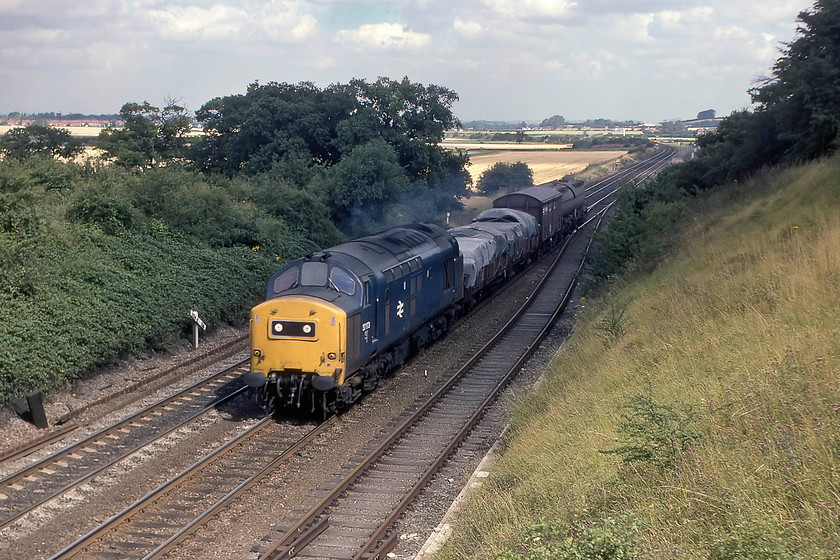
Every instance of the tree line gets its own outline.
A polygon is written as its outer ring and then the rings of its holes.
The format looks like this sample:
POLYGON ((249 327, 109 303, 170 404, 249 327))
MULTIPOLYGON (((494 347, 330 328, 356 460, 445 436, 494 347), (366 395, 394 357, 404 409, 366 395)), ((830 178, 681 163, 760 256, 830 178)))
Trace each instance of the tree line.
POLYGON ((749 91, 756 108, 734 112, 721 121, 716 131, 699 136, 696 141, 698 149, 692 159, 664 170, 658 177, 643 188, 627 189, 621 193, 616 214, 607 233, 601 238, 602 250, 597 275, 603 279, 627 269, 644 269, 653 265, 659 257, 680 215, 691 199, 716 186, 733 186, 762 170, 779 165, 793 165, 836 153, 840 139, 840 37, 840 4, 835 0, 816 0, 812 8, 799 13, 797 36, 784 46, 771 74, 749 91))
MULTIPOLYGON (((372 82, 360 79, 323 88, 310 83, 251 83, 245 93, 214 98, 196 110, 194 120, 179 102, 169 99, 161 108, 146 101, 125 103, 119 113, 124 126, 105 129, 93 143, 113 166, 139 173, 145 171, 196 173, 211 183, 236 179, 249 183, 255 191, 250 198, 257 204, 267 202, 277 218, 299 218, 283 214, 275 201, 282 199, 295 209, 311 204, 311 214, 328 217, 345 235, 356 236, 389 225, 391 221, 432 220, 445 212, 460 209, 470 181, 467 154, 439 147, 445 131, 459 124, 450 109, 459 96, 445 87, 381 78, 372 82), (204 130, 200 135, 192 134, 195 122, 204 130), (410 198, 411 204, 400 204, 410 198)), ((37 123, 11 131, 0 139, 0 151, 8 159, 20 159, 35 155, 74 158, 84 147, 65 130, 37 123)))

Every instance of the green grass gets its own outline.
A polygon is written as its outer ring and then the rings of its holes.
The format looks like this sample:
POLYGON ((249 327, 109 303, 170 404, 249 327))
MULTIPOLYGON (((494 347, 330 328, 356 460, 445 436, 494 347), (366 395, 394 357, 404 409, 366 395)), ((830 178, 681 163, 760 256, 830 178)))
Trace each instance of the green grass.
POLYGON ((601 302, 586 301, 578 329, 548 370, 540 390, 517 405, 506 451, 491 477, 456 523, 455 535, 436 558, 670 558, 691 559, 838 558, 840 535, 840 194, 840 160, 832 159, 802 167, 764 174, 747 183, 727 186, 701 200, 676 251, 647 277, 627 281, 601 302), (604 452, 658 444, 652 455, 604 452), (668 422, 658 413, 674 411, 668 422), (680 440, 681 432, 697 436, 680 440))

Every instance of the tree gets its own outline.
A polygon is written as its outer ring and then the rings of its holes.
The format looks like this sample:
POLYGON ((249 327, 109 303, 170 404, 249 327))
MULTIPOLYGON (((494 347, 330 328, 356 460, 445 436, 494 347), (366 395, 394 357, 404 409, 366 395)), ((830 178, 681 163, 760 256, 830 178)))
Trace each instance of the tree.
POLYGON ((358 110, 366 115, 364 120, 372 126, 375 133, 395 149, 400 165, 404 168, 409 179, 420 179, 439 170, 429 165, 436 160, 435 153, 444 150, 437 144, 443 140, 445 131, 461 125, 451 110, 453 103, 459 99, 454 91, 441 86, 412 83, 407 76, 398 82, 381 76, 377 81, 370 83, 361 79, 351 80, 350 87, 359 105, 358 110))
POLYGON ((198 144, 195 163, 203 170, 231 175, 241 172, 252 175, 270 170, 276 162, 285 158, 306 159, 318 165, 329 166, 336 164, 341 157, 338 140, 338 125, 355 113, 356 101, 346 86, 332 86, 323 90, 308 82, 293 84, 271 82, 264 85, 253 82, 244 95, 234 95, 212 99, 196 112, 196 119, 203 125, 206 135, 198 144))
POLYGON ((559 129, 564 127, 566 123, 565 118, 559 115, 555 115, 551 117, 542 121, 539 128, 559 129))
POLYGON ((13 128, 0 137, 0 152, 9 158, 22 159, 32 155, 44 155, 50 157, 60 157, 66 159, 73 158, 82 152, 84 148, 79 139, 73 138, 67 129, 54 127, 47 125, 34 123, 22 128, 13 128))
POLYGON ((192 129, 192 122, 185 108, 176 104, 174 100, 168 100, 163 109, 150 105, 146 100, 141 104, 130 102, 123 105, 120 111, 124 124, 122 128, 110 127, 102 131, 96 141, 96 147, 104 151, 105 157, 111 159, 118 165, 132 169, 152 168, 184 157, 188 136, 192 129))
MULTIPOLYGON (((297 84, 275 83, 250 85, 246 94, 213 99, 195 113, 207 133, 196 145, 196 164, 206 172, 219 172, 229 176, 243 174, 255 177, 267 173, 278 177, 298 188, 304 188, 312 176, 318 176, 318 185, 332 184, 340 174, 349 173, 356 182, 363 158, 387 156, 384 160, 366 163, 368 171, 376 168, 389 175, 398 168, 403 176, 399 183, 412 187, 412 198, 423 199, 424 207, 440 212, 460 207, 460 198, 468 195, 469 174, 464 170, 469 158, 466 153, 444 149, 439 144, 446 130, 460 125, 450 109, 458 95, 444 87, 413 83, 406 77, 399 81, 383 77, 372 83, 362 79, 354 79, 348 84, 336 84, 322 90, 307 82, 297 84)), ((357 184, 351 187, 320 188, 332 214, 347 225, 346 212, 357 206, 345 204, 364 190, 357 184)), ((377 208, 371 216, 384 216, 377 208)), ((388 184, 396 185, 396 177, 391 177, 388 184)))
POLYGON ((840 4, 835 0, 816 0, 813 9, 801 12, 797 18, 800 24, 797 30, 798 37, 786 46, 773 68, 773 76, 764 79, 762 84, 750 90, 753 101, 761 105, 760 110, 771 112, 776 120, 780 136, 785 145, 785 159, 812 158, 837 150, 840 127, 840 98, 837 94, 840 89, 840 10, 840 4))
POLYGON ((342 241, 342 234, 330 218, 330 212, 326 205, 313 193, 293 188, 287 185, 265 184, 258 184, 254 199, 269 214, 284 221, 290 230, 298 233, 312 241, 316 248, 322 248, 336 245, 342 241))
POLYGON ((714 119, 716 115, 716 111, 713 109, 708 109, 710 110, 705 110, 698 113, 696 118, 699 120, 707 120, 714 119))
POLYGON ((370 233, 382 224, 388 210, 393 207, 406 190, 408 183, 394 151, 384 140, 377 138, 355 149, 337 165, 325 172, 321 185, 322 189, 326 190, 326 197, 333 214, 333 219, 346 234, 354 236, 370 233))
POLYGON ((533 172, 528 165, 522 162, 518 162, 511 164, 501 162, 497 162, 488 169, 481 173, 476 185, 478 191, 484 194, 489 195, 495 193, 500 190, 515 187, 520 189, 533 186, 533 172))
POLYGON ((661 133, 664 135, 676 135, 681 136, 686 134, 687 130, 684 122, 680 121, 665 121, 661 123, 661 133))
POLYGON ((443 139, 445 131, 461 125, 450 109, 459 96, 455 92, 442 86, 413 83, 406 77, 399 81, 381 77, 372 84, 360 79, 352 80, 350 86, 359 102, 357 119, 367 123, 374 134, 389 143, 397 155, 397 159, 412 187, 412 202, 409 215, 414 219, 430 220, 445 212, 463 208, 460 199, 469 196, 467 188, 471 181, 467 168, 468 156, 464 151, 443 149, 439 144, 443 139))

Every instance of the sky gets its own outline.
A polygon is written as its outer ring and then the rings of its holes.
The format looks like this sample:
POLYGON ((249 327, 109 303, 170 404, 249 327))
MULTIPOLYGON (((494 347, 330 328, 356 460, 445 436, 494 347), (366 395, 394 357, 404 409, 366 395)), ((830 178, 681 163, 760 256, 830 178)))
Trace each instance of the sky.
POLYGON ((375 81, 380 76, 445 87, 459 94, 452 112, 463 121, 480 120, 537 122, 557 114, 571 121, 601 118, 647 122, 690 119, 711 108, 721 117, 750 106, 747 90, 770 73, 784 43, 795 39, 798 13, 812 7, 813 0, 95 0, 0 0, 0 114, 50 112, 94 114, 117 113, 124 102, 147 102, 160 107, 173 100, 193 111, 214 98, 246 93, 249 84, 313 82, 318 88, 359 78, 375 81))

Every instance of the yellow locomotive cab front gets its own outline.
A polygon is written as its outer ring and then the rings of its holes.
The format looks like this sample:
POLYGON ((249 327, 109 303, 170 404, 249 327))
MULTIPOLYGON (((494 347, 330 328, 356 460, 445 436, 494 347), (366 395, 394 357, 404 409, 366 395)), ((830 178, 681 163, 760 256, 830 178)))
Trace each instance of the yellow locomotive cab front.
POLYGON ((263 302, 252 309, 250 331, 252 355, 250 367, 252 374, 258 374, 267 379, 274 378, 282 384, 283 378, 308 379, 318 390, 328 390, 343 383, 346 370, 346 335, 347 317, 344 311, 324 300, 304 295, 291 295, 279 297, 263 302))

